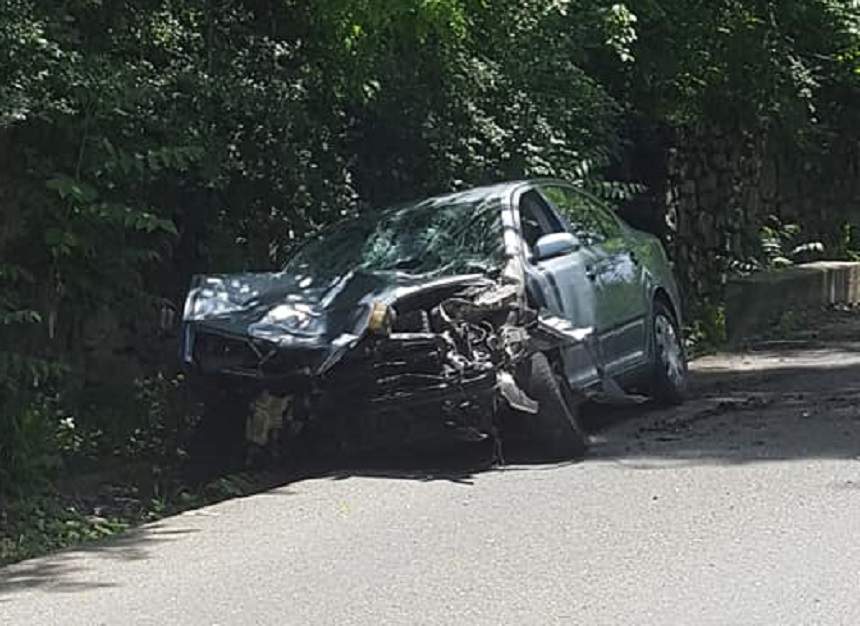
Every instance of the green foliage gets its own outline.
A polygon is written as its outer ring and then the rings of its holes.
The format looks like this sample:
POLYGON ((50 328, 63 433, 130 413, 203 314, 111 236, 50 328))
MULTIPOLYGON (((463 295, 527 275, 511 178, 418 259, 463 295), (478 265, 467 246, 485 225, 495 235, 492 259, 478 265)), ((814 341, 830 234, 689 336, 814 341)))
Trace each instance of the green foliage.
POLYGON ((837 242, 837 251, 836 249, 837 258, 850 261, 860 261, 860 241, 857 240, 857 231, 855 226, 852 222, 848 221, 842 225, 840 232, 840 236, 837 242))
POLYGON ((701 302, 692 307, 690 314, 691 323, 685 330, 684 334, 686 339, 688 356, 691 358, 714 352, 725 346, 727 339, 725 309, 723 305, 706 302, 701 302))
POLYGON ((730 264, 730 269, 733 274, 744 275, 763 270, 785 268, 799 263, 810 262, 820 259, 825 251, 825 246, 822 242, 808 240, 803 237, 803 229, 801 225, 794 223, 785 223, 777 216, 771 214, 760 228, 758 234, 758 254, 749 258, 733 260, 730 264))
POLYGON ((0 483, 3 493, 20 494, 26 493, 35 487, 43 486, 48 479, 53 476, 61 464, 54 442, 53 424, 51 418, 37 402, 33 403, 12 409, 8 408, 4 413, 0 427, 0 483))
POLYGON ((767 223, 760 229, 760 236, 761 248, 763 257, 758 265, 768 268, 777 268, 789 266, 799 262, 814 260, 816 256, 824 252, 824 245, 819 241, 801 241, 802 225, 784 223, 776 216, 770 216, 767 223))
POLYGON ((0 505, 0 566, 86 541, 99 540, 127 529, 130 524, 115 516, 105 517, 84 513, 79 506, 45 495, 21 500, 4 509, 0 505))
POLYGON ((673 123, 694 124, 706 121, 745 127, 765 125, 778 126, 796 140, 814 132, 845 125, 845 116, 854 116, 846 88, 858 88, 857 68, 860 37, 860 11, 855 0, 785 0, 777 3, 764 0, 673 0, 657 3, 652 0, 632 0, 626 4, 638 18, 638 29, 649 34, 638 38, 632 52, 637 61, 635 72, 626 72, 623 85, 632 102, 649 115, 658 116, 673 123))
POLYGON ((186 376, 181 373, 169 376, 160 371, 151 376, 135 380, 135 400, 144 413, 144 420, 129 436, 121 452, 123 458, 138 458, 155 460, 162 464, 175 464, 185 458, 184 444, 188 435, 200 420, 202 408, 190 392, 186 376))
POLYGON ((25 328, 37 324, 42 320, 37 312, 21 307, 19 289, 22 283, 32 282, 32 276, 21 267, 10 264, 0 264, 0 338, 4 347, 0 351, 0 496, 14 492, 21 493, 46 480, 57 467, 59 461, 53 439, 54 424, 50 410, 44 399, 44 388, 64 370, 58 363, 26 354, 12 339, 25 328))

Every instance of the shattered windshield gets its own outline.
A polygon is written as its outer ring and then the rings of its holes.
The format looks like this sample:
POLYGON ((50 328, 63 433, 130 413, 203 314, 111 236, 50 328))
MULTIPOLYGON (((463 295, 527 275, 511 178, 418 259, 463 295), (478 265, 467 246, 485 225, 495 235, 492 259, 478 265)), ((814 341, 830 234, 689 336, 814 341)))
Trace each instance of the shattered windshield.
POLYGON ((412 274, 440 273, 449 274, 484 272, 503 265, 504 251, 499 198, 482 198, 464 200, 454 197, 447 199, 432 199, 414 205, 367 213, 355 219, 332 227, 300 248, 284 269, 288 272, 325 279, 345 274, 351 270, 396 271, 412 274))

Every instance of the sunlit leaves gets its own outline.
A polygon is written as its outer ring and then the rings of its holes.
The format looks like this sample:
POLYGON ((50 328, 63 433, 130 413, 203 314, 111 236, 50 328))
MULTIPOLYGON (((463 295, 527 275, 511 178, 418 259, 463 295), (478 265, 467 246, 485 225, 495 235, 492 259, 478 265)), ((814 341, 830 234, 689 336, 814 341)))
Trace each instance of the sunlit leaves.
POLYGON ((605 12, 608 35, 606 44, 615 51, 622 62, 629 63, 635 60, 632 48, 638 37, 636 29, 637 18, 624 3, 614 3, 605 12))
POLYGON ((167 146, 130 153, 124 149, 115 147, 108 139, 104 139, 103 145, 109 157, 100 165, 104 172, 110 175, 141 176, 149 175, 157 177, 163 170, 173 170, 177 172, 184 172, 201 161, 205 153, 204 149, 198 146, 167 146))
POLYGON ((714 1, 664 0, 658 4, 648 0, 629 0, 625 3, 637 17, 638 38, 631 47, 636 60, 635 71, 623 74, 631 89, 627 96, 635 108, 648 107, 642 112, 660 117, 674 124, 693 124, 703 121, 731 125, 779 127, 787 138, 799 141, 809 133, 844 124, 842 118, 852 107, 842 104, 847 90, 860 86, 851 76, 860 48, 859 11, 855 0, 785 0, 777 3, 760 0, 728 0, 714 1))

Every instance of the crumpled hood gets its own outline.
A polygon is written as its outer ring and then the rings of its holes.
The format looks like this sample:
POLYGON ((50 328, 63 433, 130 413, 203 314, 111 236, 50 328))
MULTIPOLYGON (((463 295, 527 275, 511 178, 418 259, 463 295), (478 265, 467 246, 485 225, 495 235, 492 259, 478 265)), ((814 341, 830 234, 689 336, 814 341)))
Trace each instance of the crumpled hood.
POLYGON ((479 274, 441 277, 415 276, 397 272, 358 272, 352 271, 323 285, 316 285, 311 279, 281 272, 194 276, 182 319, 188 324, 221 334, 266 340, 285 346, 293 345, 306 347, 350 343, 359 338, 367 328, 373 303, 393 304, 398 299, 416 292, 451 285, 489 283, 489 279, 479 274))

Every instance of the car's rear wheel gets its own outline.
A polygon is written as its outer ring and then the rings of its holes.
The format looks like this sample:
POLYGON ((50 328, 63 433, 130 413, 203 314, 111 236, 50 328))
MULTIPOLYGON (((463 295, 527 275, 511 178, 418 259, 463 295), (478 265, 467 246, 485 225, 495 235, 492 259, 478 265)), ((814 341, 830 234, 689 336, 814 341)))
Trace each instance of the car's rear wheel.
POLYGON ((542 353, 534 353, 523 366, 522 384, 527 394, 539 404, 538 414, 531 416, 534 426, 533 433, 536 443, 540 446, 542 455, 557 459, 571 459, 584 457, 587 447, 587 437, 579 419, 579 409, 566 383, 554 369, 546 355, 542 353))
POLYGON ((659 404, 676 405, 685 401, 688 387, 688 374, 687 361, 681 332, 674 314, 664 302, 657 300, 654 304, 654 311, 652 323, 652 341, 653 369, 651 395, 659 404))

